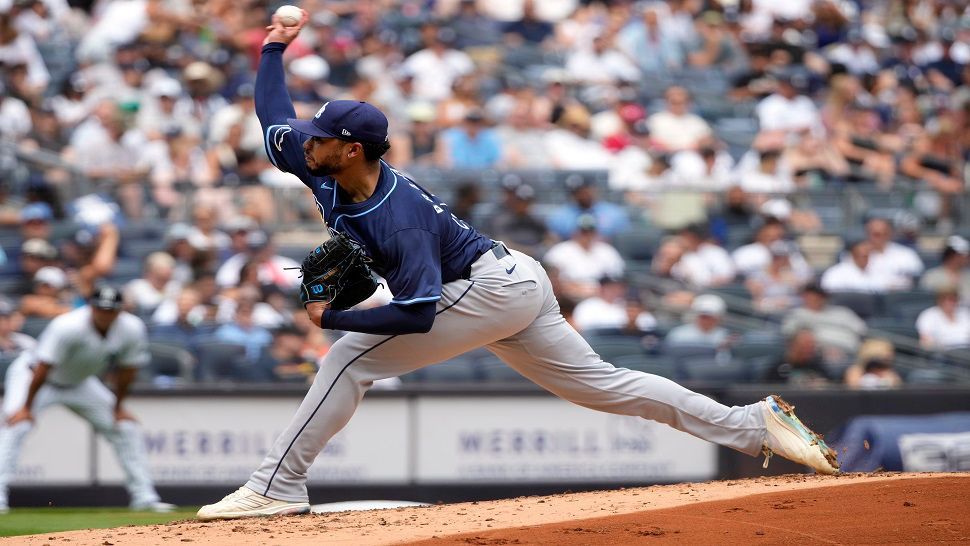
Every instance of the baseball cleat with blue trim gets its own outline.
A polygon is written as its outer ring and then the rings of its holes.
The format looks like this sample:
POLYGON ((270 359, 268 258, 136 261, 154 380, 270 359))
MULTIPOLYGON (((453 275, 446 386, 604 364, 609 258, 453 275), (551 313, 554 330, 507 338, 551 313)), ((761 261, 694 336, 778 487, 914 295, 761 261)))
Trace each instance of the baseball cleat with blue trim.
POLYGON ((304 514, 310 512, 310 505, 306 502, 295 502, 272 499, 250 490, 244 486, 224 498, 219 502, 201 507, 196 516, 201 520, 234 519, 250 517, 282 515, 289 515, 304 514))
POLYGON ((770 395, 764 401, 765 420, 767 429, 766 441, 762 451, 766 457, 764 464, 765 469, 772 455, 777 454, 789 460, 809 466, 821 474, 835 474, 839 472, 839 465, 836 452, 827 446, 820 435, 816 433, 803 424, 794 413, 795 408, 776 395, 770 395))

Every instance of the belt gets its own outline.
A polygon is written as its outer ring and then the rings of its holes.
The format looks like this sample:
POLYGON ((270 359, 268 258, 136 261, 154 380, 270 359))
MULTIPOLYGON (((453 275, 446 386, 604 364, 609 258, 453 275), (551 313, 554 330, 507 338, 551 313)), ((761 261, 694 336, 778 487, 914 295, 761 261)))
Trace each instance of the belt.
POLYGON ((491 247, 477 256, 462 272, 460 278, 467 280, 470 279, 472 266, 476 261, 490 251, 492 252, 495 258, 499 260, 510 255, 508 250, 503 243, 492 241, 491 247))

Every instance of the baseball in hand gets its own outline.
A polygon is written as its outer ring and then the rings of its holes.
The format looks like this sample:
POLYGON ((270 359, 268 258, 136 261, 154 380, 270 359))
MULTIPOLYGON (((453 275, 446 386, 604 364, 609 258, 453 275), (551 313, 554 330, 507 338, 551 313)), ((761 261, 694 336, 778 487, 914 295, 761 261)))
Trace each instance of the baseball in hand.
POLYGON ((296 26, 300 21, 302 17, 302 12, 300 8, 292 5, 283 5, 276 10, 275 14, 280 22, 285 27, 289 27, 296 26))

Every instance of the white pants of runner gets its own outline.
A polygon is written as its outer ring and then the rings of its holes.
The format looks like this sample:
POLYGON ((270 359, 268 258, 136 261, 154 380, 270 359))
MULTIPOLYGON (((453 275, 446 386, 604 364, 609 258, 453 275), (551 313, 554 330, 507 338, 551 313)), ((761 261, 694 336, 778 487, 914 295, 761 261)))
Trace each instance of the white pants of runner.
MULTIPOLYGON (((35 417, 52 405, 59 404, 66 407, 87 421, 112 445, 126 478, 126 486, 132 505, 147 504, 160 501, 150 476, 140 427, 133 421, 116 422, 114 418, 115 396, 97 377, 89 377, 76 386, 63 388, 47 384, 38 389, 31 411, 35 417)), ((11 426, 3 424, 0 430, 0 507, 8 504, 8 486, 16 465, 23 442, 34 424, 24 421, 11 426)), ((2 406, 4 420, 24 406, 33 374, 28 356, 23 355, 12 363, 5 377, 5 393, 2 406)), ((72 451, 65 445, 65 457, 72 451)))
POLYGON ((307 502, 307 470, 329 439, 347 424, 365 393, 375 380, 398 376, 484 346, 525 377, 562 398, 588 408, 657 421, 706 440, 752 455, 760 453, 766 434, 764 416, 758 403, 741 407, 728 407, 659 376, 618 368, 602 360, 561 315, 549 279, 539 263, 527 255, 513 250, 510 255, 500 259, 488 251, 473 264, 470 280, 458 280, 444 285, 433 327, 429 333, 389 336, 350 333, 337 341, 329 351, 298 411, 245 486, 259 493, 278 500, 307 502))

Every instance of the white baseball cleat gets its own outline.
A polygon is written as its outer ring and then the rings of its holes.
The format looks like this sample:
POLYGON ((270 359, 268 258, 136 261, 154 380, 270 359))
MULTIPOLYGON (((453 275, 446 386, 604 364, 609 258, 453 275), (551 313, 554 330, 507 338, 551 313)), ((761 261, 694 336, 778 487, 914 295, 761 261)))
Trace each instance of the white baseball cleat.
POLYGON ((216 503, 204 506, 198 511, 197 516, 200 520, 232 519, 261 516, 306 514, 311 510, 308 502, 294 502, 272 499, 257 493, 245 487, 241 487, 237 490, 216 503))
POLYGON ((132 502, 129 507, 131 511, 144 511, 162 513, 167 513, 175 511, 178 507, 176 505, 159 501, 151 501, 147 502, 132 502))
POLYGON ((776 395, 770 395, 763 401, 767 431, 767 436, 763 451, 766 457, 764 464, 765 469, 772 454, 777 454, 789 460, 809 466, 821 474, 835 474, 839 472, 839 465, 836 452, 825 444, 822 437, 807 427, 795 416, 793 407, 776 395))

